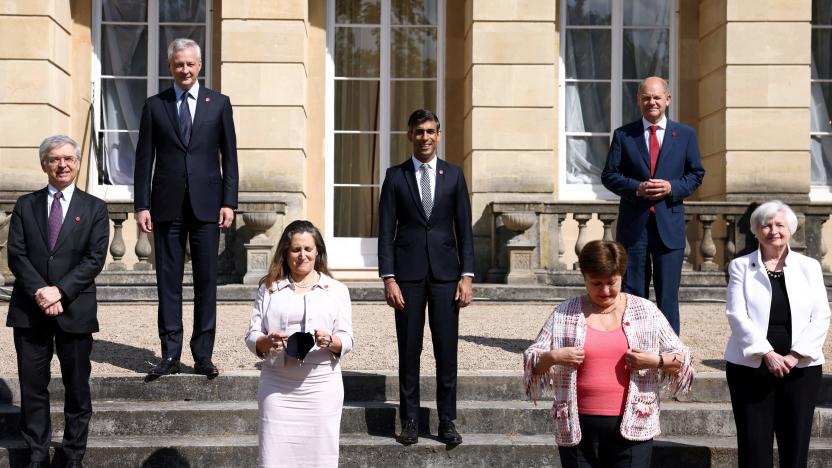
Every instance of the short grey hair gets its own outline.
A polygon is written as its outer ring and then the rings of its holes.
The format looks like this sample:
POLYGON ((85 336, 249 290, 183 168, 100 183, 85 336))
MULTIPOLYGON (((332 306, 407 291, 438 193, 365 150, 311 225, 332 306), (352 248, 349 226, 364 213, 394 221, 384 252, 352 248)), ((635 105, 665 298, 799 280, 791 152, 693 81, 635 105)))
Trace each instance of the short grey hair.
POLYGON ((81 146, 73 139, 64 135, 54 135, 44 139, 39 148, 40 165, 46 164, 48 156, 54 149, 62 147, 68 144, 73 146, 75 154, 76 160, 80 162, 81 158, 81 146))
POLYGON ((789 230, 792 235, 796 232, 798 225, 797 217, 794 211, 786 204, 779 200, 772 200, 761 204, 753 211, 750 217, 750 225, 753 233, 756 237, 760 228, 774 217, 780 212, 784 213, 789 230))
POLYGON ((670 86, 668 81, 660 77, 655 76, 651 76, 643 79, 639 83, 637 91, 639 95, 641 95, 647 81, 653 79, 658 79, 662 83, 665 95, 670 95, 670 86))
POLYGON ((167 58, 169 63, 173 56, 177 51, 189 48, 195 49, 197 58, 201 63, 201 51, 200 47, 197 42, 187 38, 177 38, 172 41, 168 46, 167 51, 167 58))

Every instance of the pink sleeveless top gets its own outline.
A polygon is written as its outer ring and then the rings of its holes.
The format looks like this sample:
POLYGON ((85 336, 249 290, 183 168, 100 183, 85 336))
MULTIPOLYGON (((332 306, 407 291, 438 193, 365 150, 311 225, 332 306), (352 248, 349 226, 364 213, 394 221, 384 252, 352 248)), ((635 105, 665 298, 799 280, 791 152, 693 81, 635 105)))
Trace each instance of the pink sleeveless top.
POLYGON ((585 355, 583 363, 578 367, 577 376, 577 393, 578 413, 588 415, 613 416, 619 416, 623 414, 626 401, 629 378, 629 373, 624 356, 629 347, 627 339, 622 327, 608 332, 599 331, 587 326, 584 350, 585 355))

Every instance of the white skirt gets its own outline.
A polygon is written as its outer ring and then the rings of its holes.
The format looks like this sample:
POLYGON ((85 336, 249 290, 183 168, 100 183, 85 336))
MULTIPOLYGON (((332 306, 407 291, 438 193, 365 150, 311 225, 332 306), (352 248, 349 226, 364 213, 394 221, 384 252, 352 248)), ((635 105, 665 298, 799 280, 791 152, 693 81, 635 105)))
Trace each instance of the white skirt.
POLYGON ((339 363, 302 366, 296 359, 287 357, 284 367, 266 367, 262 368, 258 391, 259 419, 258 429, 259 439, 259 467, 337 467, 339 458, 339 444, 340 424, 344 395, 341 371, 339 363))

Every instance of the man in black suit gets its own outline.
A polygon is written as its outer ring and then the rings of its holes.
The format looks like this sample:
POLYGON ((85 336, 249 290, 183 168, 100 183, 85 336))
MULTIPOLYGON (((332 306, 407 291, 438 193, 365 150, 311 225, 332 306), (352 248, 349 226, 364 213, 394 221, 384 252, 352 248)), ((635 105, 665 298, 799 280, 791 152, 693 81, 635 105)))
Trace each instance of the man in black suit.
POLYGON ((398 441, 406 445, 418 442, 418 418, 420 405, 419 378, 426 304, 437 369, 437 400, 440 440, 450 445, 463 442, 452 421, 456 418, 457 353, 459 308, 471 303, 474 260, 471 208, 468 191, 462 170, 438 158, 437 151, 441 135, 439 118, 430 110, 417 110, 411 114, 408 123, 408 138, 413 146, 413 156, 400 165, 388 169, 383 184, 379 204, 379 237, 378 242, 379 274, 383 278, 387 303, 395 309, 399 362, 401 432, 398 441))
POLYGON ((151 378, 179 372, 183 337, 182 312, 182 283, 186 242, 190 241, 194 283, 194 323, 190 346, 195 363, 195 372, 213 378, 220 373, 212 361, 216 322, 216 284, 219 242, 219 230, 231 226, 237 204, 238 176, 235 132, 230 101, 228 97, 199 85, 198 76, 201 69, 201 52, 197 43, 189 39, 176 39, 168 46, 168 64, 175 83, 173 87, 147 99, 143 110, 137 147, 134 182, 136 219, 141 232, 153 233, 159 302, 158 329, 161 342, 162 361, 148 373, 151 378))
POLYGON ((80 163, 80 146, 68 136, 59 135, 44 139, 39 150, 41 167, 48 177, 48 187, 18 198, 10 221, 7 246, 9 268, 15 276, 6 325, 13 328, 21 393, 21 433, 30 450, 30 468, 46 468, 49 464, 49 446, 51 438, 51 425, 48 387, 53 350, 58 353, 65 390, 65 425, 62 448, 66 467, 79 468, 86 449, 89 422, 92 412, 89 379, 91 371, 90 357, 93 341, 92 334, 98 330, 95 278, 103 268, 107 253, 109 226, 106 203, 78 189, 74 183, 80 163))

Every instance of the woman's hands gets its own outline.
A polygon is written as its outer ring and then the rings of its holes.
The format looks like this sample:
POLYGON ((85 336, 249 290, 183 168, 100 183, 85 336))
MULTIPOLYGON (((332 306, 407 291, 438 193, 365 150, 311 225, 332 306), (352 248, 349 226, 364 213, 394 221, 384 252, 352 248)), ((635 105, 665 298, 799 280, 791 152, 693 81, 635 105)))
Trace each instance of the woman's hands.
POLYGON ((256 342, 256 349, 258 355, 265 356, 273 349, 277 351, 284 351, 286 344, 286 340, 289 336, 284 332, 275 332, 258 338, 256 342))
MULTIPOLYGON (((624 356, 627 365, 631 370, 656 369, 660 361, 659 354, 634 348, 628 350, 624 356)), ((661 368, 664 371, 677 371, 681 366, 681 360, 677 354, 673 353, 661 353, 663 364, 661 368)))
POLYGON ((797 365, 800 356, 793 352, 785 356, 783 356, 772 350, 764 355, 763 358, 767 368, 771 374, 778 378, 784 377, 789 373, 791 369, 797 365))
POLYGON ((561 365, 571 367, 577 367, 581 365, 584 359, 584 351, 582 347, 564 347, 545 352, 540 353, 537 364, 533 370, 534 373, 539 374, 547 372, 553 365, 561 365))
POLYGON ((336 354, 340 354, 342 346, 341 343, 340 338, 324 330, 315 330, 314 336, 316 344, 321 348, 325 348, 329 349, 332 353, 336 354))

